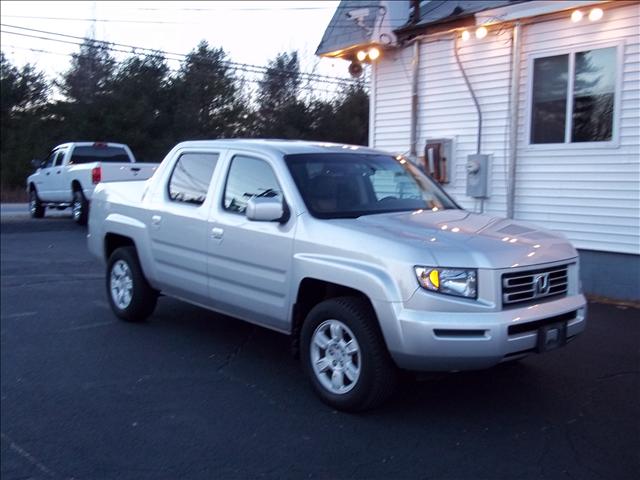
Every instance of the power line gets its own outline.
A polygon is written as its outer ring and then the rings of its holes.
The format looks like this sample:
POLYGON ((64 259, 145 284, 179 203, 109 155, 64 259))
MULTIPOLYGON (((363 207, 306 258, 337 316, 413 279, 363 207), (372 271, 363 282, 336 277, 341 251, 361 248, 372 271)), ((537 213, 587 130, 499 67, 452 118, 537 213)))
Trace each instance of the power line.
MULTIPOLYGON (((202 8, 204 7, 171 7, 167 8, 149 7, 131 7, 132 9, 137 10, 164 11, 170 11, 174 10, 185 11, 228 11, 253 11, 282 10, 328 10, 330 7, 319 7, 297 6, 293 7, 289 6, 251 7, 225 7, 220 8, 212 7, 202 8)), ((343 10, 348 8, 352 9, 357 8, 378 8, 380 3, 360 3, 356 6, 337 5, 336 11, 343 10)), ((289 4, 293 4, 293 2, 288 2, 289 4)))
MULTIPOLYGON (((123 52, 109 47, 112 45, 119 47, 128 48, 134 51, 149 51, 156 55, 160 54, 181 57, 181 59, 198 57, 198 55, 192 54, 184 54, 137 46, 104 41, 43 30, 0 23, 0 26, 40 33, 50 35, 79 40, 96 44, 100 44, 115 51, 123 52)), ((356 81, 348 78, 339 78, 318 74, 311 74, 303 72, 299 72, 300 76, 309 79, 321 81, 326 78, 325 83, 335 83, 339 84, 350 83, 356 83, 356 81)), ((220 63, 230 66, 241 68, 248 68, 256 70, 252 73, 265 73, 268 71, 278 71, 282 69, 229 61, 223 61, 220 63)), ((32 35, 21 34, 5 30, 4 33, 26 36, 30 36, 41 39, 66 43, 79 44, 72 42, 64 42, 58 39, 41 37, 32 35)), ((285 74, 290 72, 283 71, 285 74)), ((122 53, 131 53, 125 51, 122 53)))
MULTIPOLYGON (((76 53, 71 53, 53 52, 49 50, 31 48, 12 45, 5 45, 5 47, 22 49, 34 52, 68 57, 72 57, 86 59, 92 59, 93 57, 76 53)), ((306 85, 299 85, 299 89, 312 93, 319 92, 335 95, 339 93, 334 90, 330 90, 311 86, 310 83, 306 85)), ((249 82, 255 84, 262 84, 261 80, 244 77, 241 77, 235 80, 242 82, 249 82)), ((114 61, 114 66, 121 66, 127 64, 127 59, 122 61, 114 61)), ((179 69, 168 68, 168 71, 175 74, 179 72, 179 69)))
POLYGON ((123 23, 146 24, 176 24, 176 25, 188 23, 188 22, 167 21, 139 20, 113 19, 85 18, 58 17, 44 16, 14 15, 4 15, 3 17, 9 18, 30 19, 48 20, 65 21, 99 22, 104 23, 123 23))
POLYGON ((279 7, 253 7, 239 8, 235 7, 229 8, 230 7, 220 8, 206 8, 184 7, 168 8, 146 7, 131 7, 136 10, 147 11, 171 11, 175 10, 182 11, 222 11, 220 10, 229 11, 265 11, 278 10, 276 11, 285 10, 307 10, 309 11, 328 10, 330 7, 279 7))
MULTIPOLYGON (((107 44, 105 44, 100 47, 110 51, 150 57, 159 56, 168 52, 156 51, 149 53, 124 50, 112 47, 107 44)), ((31 38, 53 41, 78 46, 83 44, 70 41, 27 34, 17 32, 3 31, 4 33, 31 38)), ((311 77, 307 78, 301 76, 301 81, 305 81, 317 83, 322 83, 340 86, 355 84, 354 80, 342 82, 338 80, 332 80, 330 81, 311 77)), ((229 65, 230 62, 223 62, 219 62, 231 69, 248 73, 264 75, 268 70, 259 70, 245 67, 241 64, 229 65)), ((193 55, 191 59, 195 63, 206 64, 210 64, 210 59, 197 55, 193 55)), ((285 76, 292 76, 296 73, 283 70, 275 69, 271 69, 285 76)), ((177 61, 182 61, 186 58, 178 59, 164 57, 168 60, 177 61)), ((68 54, 71 56, 75 54, 68 54)))
MULTIPOLYGON (((137 20, 123 19, 101 18, 58 17, 48 16, 16 15, 5 15, 3 17, 9 18, 43 20, 91 22, 112 23, 122 23, 145 24, 168 24, 173 25, 196 24, 204 24, 207 22, 174 21, 156 20, 137 20)), ((342 19, 340 21, 333 24, 334 26, 353 27, 360 27, 354 20, 342 19)), ((406 20, 406 17, 398 18, 390 18, 387 20, 396 21, 406 20)))

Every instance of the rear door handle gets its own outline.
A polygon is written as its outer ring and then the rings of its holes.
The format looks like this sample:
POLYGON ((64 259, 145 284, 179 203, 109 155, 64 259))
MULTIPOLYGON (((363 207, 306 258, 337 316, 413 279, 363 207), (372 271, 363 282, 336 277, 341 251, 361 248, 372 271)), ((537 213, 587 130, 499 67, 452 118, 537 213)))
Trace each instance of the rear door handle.
POLYGON ((158 225, 161 223, 162 217, 159 215, 153 215, 151 219, 153 224, 154 225, 158 225))
POLYGON ((214 239, 220 239, 223 237, 224 231, 223 229, 218 227, 215 227, 211 229, 211 234, 214 239))

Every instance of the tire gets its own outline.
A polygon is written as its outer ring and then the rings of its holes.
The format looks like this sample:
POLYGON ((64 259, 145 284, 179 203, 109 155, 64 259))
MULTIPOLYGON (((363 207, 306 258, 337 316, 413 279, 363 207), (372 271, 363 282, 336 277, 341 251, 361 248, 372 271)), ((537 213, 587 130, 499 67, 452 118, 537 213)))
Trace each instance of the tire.
POLYGON ((29 193, 29 210, 31 218, 43 218, 45 214, 45 208, 42 204, 37 194, 36 188, 32 188, 29 193))
POLYGON ((370 409, 380 405, 393 393, 397 376, 397 369, 390 356, 379 328, 374 311, 366 300, 355 297, 339 297, 321 302, 313 308, 306 318, 301 331, 301 360, 305 371, 315 391, 325 403, 338 410, 354 412, 370 409))
POLYGON ((109 303, 114 313, 121 319, 128 322, 142 322, 154 312, 159 294, 148 283, 141 269, 135 247, 122 247, 115 250, 110 257, 107 264, 106 287, 109 303))
POLYGON ((86 225, 88 218, 88 213, 89 205, 82 191, 78 189, 73 191, 73 198, 71 207, 72 211, 73 220, 79 225, 86 225))

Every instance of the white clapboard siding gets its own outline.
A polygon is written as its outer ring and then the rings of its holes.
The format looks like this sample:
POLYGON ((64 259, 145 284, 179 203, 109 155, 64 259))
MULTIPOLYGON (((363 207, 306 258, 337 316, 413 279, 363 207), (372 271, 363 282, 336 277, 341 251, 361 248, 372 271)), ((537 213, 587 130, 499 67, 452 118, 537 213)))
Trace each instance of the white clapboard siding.
MULTIPOLYGON (((566 18, 536 22, 523 26, 518 125, 518 165, 516 175, 515 218, 536 223, 565 234, 578 248, 640 254, 640 8, 636 4, 606 10, 602 21, 573 24, 566 18), (614 42, 623 49, 620 85, 620 107, 617 111, 619 132, 616 145, 606 148, 577 145, 537 148, 528 146, 530 56, 580 47, 587 49, 614 42)), ((450 138, 454 139, 454 153, 448 164, 450 183, 444 187, 465 208, 478 211, 481 203, 466 196, 466 156, 476 151, 477 113, 453 55, 453 38, 422 41, 419 70, 418 152, 421 156, 427 139, 450 138)), ((483 117, 482 153, 490 154, 489 198, 484 203, 485 213, 506 215, 508 138, 509 130, 511 63, 511 30, 495 28, 481 41, 473 39, 460 44, 460 57, 481 106, 483 117)), ((386 54, 374 67, 371 131, 371 146, 395 153, 408 153, 410 134, 412 46, 386 54)))
POLYGON ((640 9, 637 4, 605 10, 604 18, 597 22, 586 21, 575 24, 563 19, 527 25, 523 31, 523 51, 521 67, 518 144, 518 159, 515 212, 515 218, 537 223, 551 229, 562 231, 578 248, 640 254, 640 9), (528 124, 531 57, 549 52, 562 53, 577 48, 586 50, 615 43, 622 50, 619 68, 621 100, 615 113, 619 122, 618 142, 609 148, 563 145, 549 149, 528 145, 528 124))

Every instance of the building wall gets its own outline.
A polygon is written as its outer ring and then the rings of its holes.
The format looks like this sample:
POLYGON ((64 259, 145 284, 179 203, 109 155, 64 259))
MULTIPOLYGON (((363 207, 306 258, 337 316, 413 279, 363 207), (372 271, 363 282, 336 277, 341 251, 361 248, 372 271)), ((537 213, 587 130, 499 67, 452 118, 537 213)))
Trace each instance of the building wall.
POLYGON ((588 293, 615 299, 634 301, 640 300, 640 256, 636 255, 587 250, 579 250, 581 276, 583 291, 588 293))
POLYGON ((640 254, 640 8, 638 4, 606 10, 604 19, 597 22, 583 21, 576 25, 564 19, 527 26, 523 32, 523 55, 521 69, 521 90, 519 124, 519 140, 515 211, 516 218, 541 224, 564 233, 581 249, 640 254), (612 42, 620 49, 622 76, 618 78, 621 96, 618 104, 619 144, 610 148, 584 147, 575 144, 544 149, 527 146, 528 135, 527 128, 530 59, 533 55, 548 51, 561 53, 576 47, 587 50, 591 47, 606 46, 612 42))
MULTIPOLYGON (((518 129, 518 166, 516 174, 515 219, 531 222, 565 234, 577 248, 640 255, 640 9, 637 4, 606 10, 603 20, 592 22, 585 19, 578 24, 570 23, 569 14, 560 19, 523 26, 518 129), (529 114, 530 64, 533 55, 578 47, 588 50, 613 42, 621 49, 620 101, 617 106, 619 136, 617 144, 608 148, 565 145, 542 148, 528 145, 527 119, 529 114)), ((476 111, 454 58, 452 37, 443 37, 421 42, 419 81, 418 149, 423 149, 427 138, 454 138, 454 157, 450 163, 450 183, 444 187, 467 209, 479 211, 480 202, 466 196, 466 155, 475 152, 477 128, 476 111)), ((511 29, 494 27, 485 39, 460 43, 460 57, 478 98, 483 114, 482 153, 491 154, 489 186, 490 198, 484 202, 484 212, 505 216, 506 207, 511 47, 511 29)), ((411 89, 412 47, 385 54, 374 68, 371 128, 371 145, 397 154, 409 151, 411 89)))

